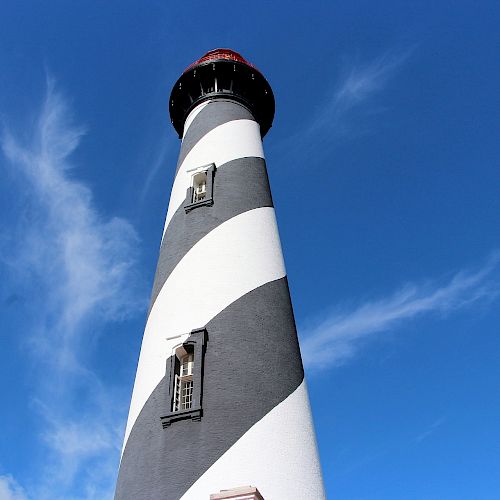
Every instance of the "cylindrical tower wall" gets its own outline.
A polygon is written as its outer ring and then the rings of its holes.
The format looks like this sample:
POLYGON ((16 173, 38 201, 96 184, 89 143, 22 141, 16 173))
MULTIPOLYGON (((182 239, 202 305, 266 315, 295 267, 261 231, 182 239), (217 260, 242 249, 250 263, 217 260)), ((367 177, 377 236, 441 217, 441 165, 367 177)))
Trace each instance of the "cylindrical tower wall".
POLYGON ((149 313, 144 334, 127 425, 115 500, 165 499, 201 500, 225 488, 247 485, 257 486, 265 500, 293 498, 320 500, 324 495, 312 421, 285 270, 267 174, 259 125, 248 108, 239 102, 219 97, 199 104, 186 118, 181 149, 165 224, 149 313), (175 394, 174 370, 179 370, 176 354, 195 337, 195 371, 193 397, 200 402, 200 412, 186 411, 187 419, 171 405, 175 394), (205 176, 206 190, 201 201, 195 199, 193 184, 201 171, 205 176), (203 337, 203 348, 196 344, 203 337))

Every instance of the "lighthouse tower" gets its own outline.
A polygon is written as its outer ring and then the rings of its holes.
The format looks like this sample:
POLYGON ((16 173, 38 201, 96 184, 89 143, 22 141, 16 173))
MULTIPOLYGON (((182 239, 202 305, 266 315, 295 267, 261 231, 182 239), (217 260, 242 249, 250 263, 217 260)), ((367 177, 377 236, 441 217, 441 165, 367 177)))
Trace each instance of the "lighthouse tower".
POLYGON ((314 431, 285 270, 261 140, 271 126, 274 115, 274 97, 268 82, 256 68, 233 50, 220 49, 211 51, 186 69, 174 86, 170 101, 170 117, 182 143, 168 208, 150 306, 140 354, 124 440, 115 500, 206 500, 213 499, 278 500, 318 500, 325 499, 314 431))

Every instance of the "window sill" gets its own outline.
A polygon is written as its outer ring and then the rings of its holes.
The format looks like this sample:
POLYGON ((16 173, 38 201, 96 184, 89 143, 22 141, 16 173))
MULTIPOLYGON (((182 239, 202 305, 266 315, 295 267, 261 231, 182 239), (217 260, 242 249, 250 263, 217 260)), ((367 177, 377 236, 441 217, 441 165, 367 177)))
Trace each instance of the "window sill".
POLYGON ((199 207, 204 206, 212 206, 213 204, 213 200, 214 199, 210 198, 199 202, 187 204, 188 205, 184 205, 185 212, 187 213, 192 210, 199 207))
POLYGON ((184 410, 173 412, 171 412, 166 415, 161 417, 162 425, 164 429, 170 426, 173 422, 186 419, 190 419, 194 421, 200 421, 201 419, 202 411, 200 407, 196 408, 192 408, 188 410, 184 410))

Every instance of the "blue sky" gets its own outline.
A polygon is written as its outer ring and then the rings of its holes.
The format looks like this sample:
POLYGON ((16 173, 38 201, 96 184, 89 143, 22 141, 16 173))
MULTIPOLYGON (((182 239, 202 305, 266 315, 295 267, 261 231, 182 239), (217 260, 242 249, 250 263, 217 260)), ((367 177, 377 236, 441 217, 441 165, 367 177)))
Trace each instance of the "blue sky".
POLYGON ((500 69, 498 59, 500 12, 496 2, 240 2, 212 5, 202 2, 88 2, 4 0, 0 8, 0 110, 1 129, 0 324, 0 500, 51 499, 107 499, 112 495, 127 411, 179 142, 167 116, 169 91, 182 70, 206 51, 221 46, 238 50, 264 72, 276 94, 277 115, 264 144, 307 373, 328 498, 343 500, 380 499, 496 499, 500 490, 500 235, 499 110, 500 69))

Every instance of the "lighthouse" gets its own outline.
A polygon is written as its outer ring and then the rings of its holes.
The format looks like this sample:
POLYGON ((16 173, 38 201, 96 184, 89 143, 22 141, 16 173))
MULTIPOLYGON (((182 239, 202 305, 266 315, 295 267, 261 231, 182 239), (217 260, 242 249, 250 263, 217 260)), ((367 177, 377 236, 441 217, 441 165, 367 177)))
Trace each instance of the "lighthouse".
POLYGON ((315 436, 280 241, 266 167, 262 141, 272 124, 275 108, 273 91, 261 72, 239 54, 224 48, 209 52, 185 70, 173 87, 169 105, 172 124, 182 141, 162 237, 158 261, 127 422, 114 500, 208 500, 213 499, 278 500, 320 500, 325 498, 315 436))

